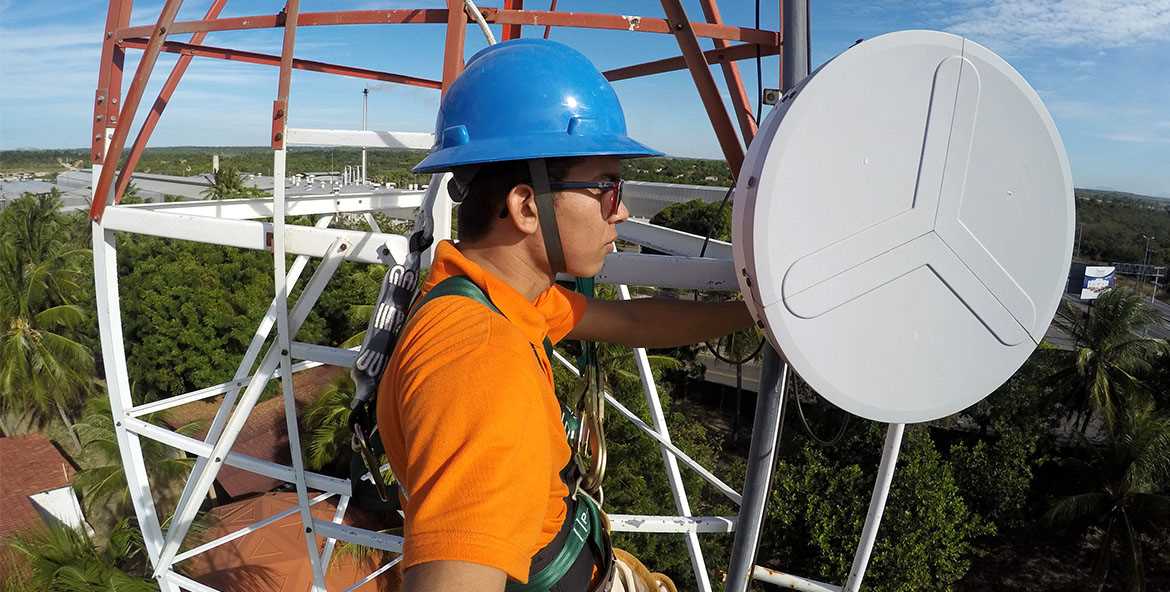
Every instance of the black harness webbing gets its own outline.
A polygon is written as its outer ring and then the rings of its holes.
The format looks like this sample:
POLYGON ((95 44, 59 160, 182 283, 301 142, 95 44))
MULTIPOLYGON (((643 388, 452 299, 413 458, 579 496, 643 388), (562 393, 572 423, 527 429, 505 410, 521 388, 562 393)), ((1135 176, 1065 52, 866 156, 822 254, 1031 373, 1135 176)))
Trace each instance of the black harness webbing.
MULTIPOLYGON (((565 520, 554 539, 533 556, 527 584, 509 579, 505 589, 510 592, 578 592, 586 590, 606 590, 613 575, 613 553, 604 517, 596 502, 582 491, 580 495, 574 495, 580 470, 574 458, 559 473, 571 493, 565 499, 567 510, 565 520), (592 583, 594 566, 599 567, 597 583, 592 583)), ((506 317, 477 285, 465 276, 452 276, 436 285, 414 304, 407 319, 432 300, 446 296, 461 296, 473 300, 506 317)), ((565 404, 561 403, 562 419, 571 448, 581 423, 576 416, 565 404)), ((547 335, 542 343, 550 368, 553 355, 553 346, 547 335)), ((533 347, 537 363, 544 373, 544 365, 533 347)))

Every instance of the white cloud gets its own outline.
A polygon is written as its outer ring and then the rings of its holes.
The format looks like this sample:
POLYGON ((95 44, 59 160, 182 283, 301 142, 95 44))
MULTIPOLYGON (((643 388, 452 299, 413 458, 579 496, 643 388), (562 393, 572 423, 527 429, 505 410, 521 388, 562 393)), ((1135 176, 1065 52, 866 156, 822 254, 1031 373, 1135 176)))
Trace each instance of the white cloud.
POLYGON ((1161 136, 1142 133, 1123 133, 1115 133, 1105 134, 1101 136, 1104 139, 1118 142, 1148 144, 1165 144, 1170 143, 1170 137, 1161 136))
POLYGON ((1026 48, 1082 46, 1117 47, 1152 41, 1170 40, 1170 0, 1153 0, 1142 2, 1127 0, 994 0, 988 4, 963 6, 957 14, 947 20, 947 30, 997 47, 1018 50, 1026 48))

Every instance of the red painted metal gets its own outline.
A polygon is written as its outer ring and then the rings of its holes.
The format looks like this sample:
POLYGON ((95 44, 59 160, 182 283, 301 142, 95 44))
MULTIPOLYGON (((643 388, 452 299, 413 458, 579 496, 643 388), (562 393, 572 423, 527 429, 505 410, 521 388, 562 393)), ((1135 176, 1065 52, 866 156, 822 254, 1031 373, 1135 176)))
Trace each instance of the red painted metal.
MULTIPOLYGON (((548 39, 550 35, 551 29, 551 25, 546 25, 543 35, 543 39, 548 39)), ((557 8, 557 0, 551 0, 549 12, 555 12, 557 8)))
POLYGON ((112 162, 108 162, 103 168, 96 186, 90 214, 91 219, 99 221, 107 203, 107 197, 113 183, 117 160, 121 153, 130 130, 136 112, 169 28, 173 23, 181 4, 181 0, 166 0, 137 68, 126 97, 121 106, 118 121, 107 151, 112 157, 112 162))
MULTIPOLYGON (((440 81, 368 69, 294 58, 292 66, 293 69, 388 82, 433 89, 441 89, 440 81)), ((195 45, 187 43, 168 41, 163 44, 162 51, 177 54, 272 66, 280 66, 280 56, 205 45, 195 45)), ((124 41, 123 46, 129 49, 143 49, 147 43, 145 39, 133 38, 124 41)))
POLYGON ((112 117, 116 118, 121 93, 122 69, 124 50, 116 44, 114 37, 116 31, 125 27, 129 21, 133 0, 110 0, 108 7, 106 25, 103 31, 103 40, 99 66, 99 73, 94 105, 91 138, 91 161, 95 166, 104 163, 105 147, 105 129, 109 125, 112 117))
POLYGON ((448 15, 445 42, 442 87, 444 93, 462 71, 464 63, 464 53, 467 23, 467 18, 463 10, 464 4, 462 0, 448 0, 448 15))
MULTIPOLYGON (((482 6, 481 11, 489 24, 505 24, 555 26, 667 33, 672 32, 665 19, 607 14, 521 10, 504 10, 482 6)), ((444 9, 397 9, 389 10, 310 12, 300 14, 298 27, 336 25, 383 24, 442 24, 448 22, 448 11, 444 9)), ((187 21, 175 23, 171 29, 172 34, 200 32, 270 28, 278 26, 278 15, 257 15, 220 19, 208 22, 200 21, 187 21)), ((782 39, 779 32, 732 26, 695 23, 692 30, 698 37, 715 38, 780 47, 782 39)), ((114 38, 118 40, 134 37, 144 37, 150 35, 150 27, 126 27, 116 32, 114 38)), ((462 14, 462 4, 457 12, 462 14)))
POLYGON ((712 124, 720 145, 733 176, 737 178, 744 159, 744 150, 740 144, 729 115, 720 97, 708 64, 705 59, 694 30, 679 0, 660 0, 665 12, 672 25, 675 36, 712 124))
POLYGON ((278 83, 277 95, 273 105, 273 118, 271 140, 271 145, 274 150, 284 149, 284 134, 287 120, 289 91, 291 84, 291 75, 296 34, 299 15, 299 0, 287 0, 283 15, 283 21, 284 31, 278 83))
MULTIPOLYGON (((745 146, 749 146, 757 132, 757 124, 737 64, 733 61, 723 61, 721 65, 724 77, 734 110, 737 116, 745 146)), ((707 21, 713 24, 722 25, 721 16, 715 0, 700 0, 707 21)), ((721 39, 713 39, 714 44, 717 49, 724 49, 728 48, 728 41, 721 39)))
MULTIPOLYGON (((609 70, 603 73, 611 81, 616 81, 686 69, 687 65, 683 56, 673 57, 609 70)), ((752 44, 738 44, 725 49, 709 50, 703 53, 705 59, 709 64, 734 61, 756 57, 756 46, 752 44)), ((780 53, 778 48, 769 46, 761 50, 761 56, 774 55, 780 53)))
MULTIPOLYGON (((502 31, 501 40, 504 41, 521 38, 521 25, 515 24, 511 24, 502 26, 502 31)), ((523 0, 504 0, 504 8, 508 10, 523 10, 523 0)))
MULTIPOLYGON (((179 57, 144 122, 120 171, 114 193, 114 203, 120 203, 123 195, 130 181, 147 143, 169 101, 186 71, 193 56, 188 53, 179 57)), ((216 19, 226 4, 226 0, 214 0, 203 17, 204 21, 216 19)), ((205 37, 207 32, 197 32, 191 38, 190 43, 199 44, 205 37)))

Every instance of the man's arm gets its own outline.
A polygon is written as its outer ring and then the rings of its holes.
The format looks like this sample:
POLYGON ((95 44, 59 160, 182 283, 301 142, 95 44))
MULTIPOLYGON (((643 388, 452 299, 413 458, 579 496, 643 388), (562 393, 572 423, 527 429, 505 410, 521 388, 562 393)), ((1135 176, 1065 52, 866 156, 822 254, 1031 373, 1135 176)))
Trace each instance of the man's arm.
POLYGON ((404 572, 404 592, 443 592, 453 590, 472 592, 499 592, 505 589, 506 577, 505 572, 493 567, 462 561, 443 560, 424 563, 413 566, 404 572))
POLYGON ((608 342, 634 347, 660 348, 681 346, 719 337, 751 326, 753 321, 745 303, 741 301, 715 303, 645 298, 627 301, 590 300, 580 321, 567 336, 571 339, 608 342))

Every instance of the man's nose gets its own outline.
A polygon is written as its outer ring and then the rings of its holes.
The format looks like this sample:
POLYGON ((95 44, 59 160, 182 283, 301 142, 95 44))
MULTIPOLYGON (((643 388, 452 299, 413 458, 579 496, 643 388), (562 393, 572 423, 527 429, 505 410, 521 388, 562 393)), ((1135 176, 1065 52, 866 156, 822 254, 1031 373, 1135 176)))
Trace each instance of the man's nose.
POLYGON ((610 220, 614 224, 621 223, 630 217, 630 213, 624 200, 619 205, 617 210, 610 220))

